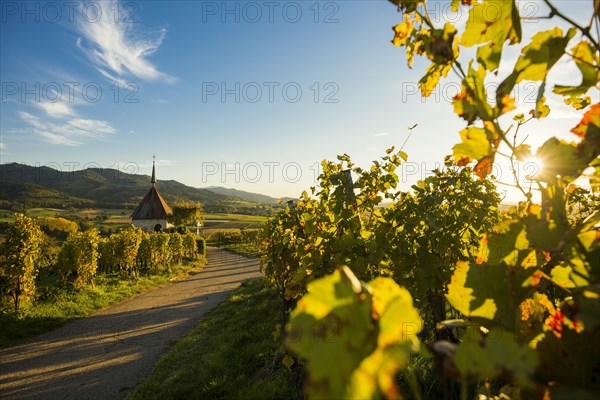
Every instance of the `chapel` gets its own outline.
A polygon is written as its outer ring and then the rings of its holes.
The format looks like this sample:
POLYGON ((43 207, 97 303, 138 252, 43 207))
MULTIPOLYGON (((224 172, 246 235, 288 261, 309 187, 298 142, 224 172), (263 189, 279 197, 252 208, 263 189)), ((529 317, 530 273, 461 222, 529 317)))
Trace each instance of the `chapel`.
POLYGON ((131 215, 133 225, 144 230, 158 232, 162 231, 168 227, 168 218, 173 214, 172 210, 161 195, 156 186, 156 180, 155 163, 153 162, 151 182, 152 186, 149 191, 131 215))

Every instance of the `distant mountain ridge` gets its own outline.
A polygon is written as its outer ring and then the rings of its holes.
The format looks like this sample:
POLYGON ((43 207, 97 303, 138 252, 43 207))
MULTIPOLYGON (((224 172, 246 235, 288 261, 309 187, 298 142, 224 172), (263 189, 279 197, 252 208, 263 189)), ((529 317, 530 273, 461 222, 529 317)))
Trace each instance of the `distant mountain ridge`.
POLYGON ((260 203, 273 204, 277 204, 279 199, 271 197, 266 195, 244 191, 232 188, 227 188, 216 186, 210 186, 205 188, 206 189, 218 194, 229 196, 237 197, 248 201, 260 203))
MULTIPOLYGON (((130 174, 114 169, 91 168, 75 171, 61 171, 45 166, 38 167, 15 163, 0 164, 0 207, 88 207, 111 208, 130 208, 138 204, 150 187, 150 176, 130 174)), ((201 201, 206 211, 217 212, 239 212, 252 213, 251 209, 266 209, 276 204, 277 199, 264 195, 219 187, 207 188, 195 188, 173 180, 158 180, 157 186, 164 198, 171 204, 180 201, 201 201)))

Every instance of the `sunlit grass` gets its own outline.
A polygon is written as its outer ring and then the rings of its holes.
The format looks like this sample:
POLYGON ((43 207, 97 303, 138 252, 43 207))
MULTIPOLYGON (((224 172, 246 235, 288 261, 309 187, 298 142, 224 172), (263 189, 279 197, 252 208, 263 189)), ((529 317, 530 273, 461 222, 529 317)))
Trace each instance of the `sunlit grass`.
POLYGON ((162 357, 151 374, 130 394, 129 399, 293 399, 297 397, 296 386, 293 382, 292 372, 282 365, 282 339, 274 340, 273 335, 274 326, 279 322, 279 299, 277 290, 262 279, 251 279, 243 282, 233 295, 204 317, 197 327, 162 357))
POLYGON ((7 308, 0 315, 0 347, 8 346, 28 337, 48 331, 74 319, 85 317, 100 309, 135 296, 167 282, 173 278, 199 266, 199 264, 192 263, 173 267, 170 273, 166 271, 151 275, 143 275, 137 278, 100 274, 95 277, 93 285, 75 289, 59 287, 56 277, 49 277, 40 282, 37 289, 36 300, 28 304, 16 314, 10 310, 10 304, 6 304, 7 308))
POLYGON ((228 251, 245 256, 254 258, 259 257, 259 253, 258 244, 254 243, 234 243, 230 244, 223 244, 218 247, 228 251))

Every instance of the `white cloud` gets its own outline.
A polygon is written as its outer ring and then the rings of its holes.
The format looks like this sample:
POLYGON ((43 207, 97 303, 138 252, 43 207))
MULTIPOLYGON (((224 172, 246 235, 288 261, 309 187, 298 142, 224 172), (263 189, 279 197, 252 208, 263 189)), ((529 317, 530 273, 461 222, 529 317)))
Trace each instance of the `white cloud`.
POLYGON ((75 115, 75 113, 70 105, 64 102, 56 101, 58 102, 43 102, 35 103, 38 107, 45 111, 49 116, 54 117, 70 117, 75 115))
POLYGON ((128 83, 123 79, 116 77, 101 68, 97 68, 98 71, 104 76, 115 83, 121 87, 125 87, 128 83))
POLYGON ((83 144, 85 139, 99 139, 115 133, 115 129, 108 123, 104 121, 78 118, 72 118, 60 124, 51 123, 43 120, 29 113, 20 111, 18 113, 21 119, 27 122, 32 128, 34 133, 43 138, 50 143, 71 146, 77 146, 83 144))
POLYGON ((374 137, 390 136, 389 135, 389 133, 383 132, 379 133, 378 133, 371 135, 374 137))
POLYGON ((120 84, 124 83, 126 76, 130 75, 148 81, 164 81, 172 84, 177 79, 160 71, 146 58, 159 48, 166 35, 166 29, 162 28, 157 32, 140 32, 133 23, 128 23, 115 19, 112 10, 116 6, 111 2, 97 2, 96 4, 102 11, 100 20, 92 22, 82 17, 78 20, 77 28, 82 37, 77 39, 77 44, 94 64, 97 70, 104 76, 120 84))

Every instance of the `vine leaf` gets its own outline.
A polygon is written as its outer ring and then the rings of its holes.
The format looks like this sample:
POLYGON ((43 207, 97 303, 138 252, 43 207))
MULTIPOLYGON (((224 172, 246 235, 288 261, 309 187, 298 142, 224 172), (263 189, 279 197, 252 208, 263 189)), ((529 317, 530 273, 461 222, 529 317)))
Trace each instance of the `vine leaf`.
MULTIPOLYGON (((564 398, 586 398, 577 396, 573 390, 577 388, 582 392, 593 389, 598 390, 598 382, 600 382, 600 348, 597 344, 600 340, 600 329, 589 330, 578 333, 564 324, 560 338, 551 332, 546 333, 544 338, 538 342, 536 349, 540 359, 540 366, 538 372, 543 378, 557 382, 556 388, 559 393, 563 389, 565 394, 572 394, 564 398)), ((552 393, 552 399, 556 398, 552 393)))
POLYGON ((577 108, 583 108, 585 102, 589 102, 589 97, 583 103, 577 101, 579 96, 584 96, 590 88, 595 86, 599 78, 598 59, 588 41, 581 41, 572 48, 571 54, 574 59, 576 64, 582 75, 582 83, 578 86, 570 86, 556 85, 553 90, 554 93, 569 97, 568 102, 577 108))
POLYGON ((491 156, 487 156, 479 160, 474 169, 475 174, 481 179, 483 179, 492 173, 494 160, 495 158, 493 154, 491 156))
POLYGON ((485 337, 477 330, 470 327, 465 334, 462 343, 457 346, 454 358, 455 365, 463 376, 474 379, 482 380, 486 378, 491 379, 509 374, 519 385, 526 386, 531 385, 531 379, 538 364, 537 353, 526 345, 521 345, 514 340, 514 334, 508 331, 500 329, 492 329, 485 337))
POLYGON ((453 146, 453 152, 454 158, 459 166, 463 166, 468 164, 474 159, 482 159, 492 152, 492 149, 485 129, 477 127, 467 127, 460 132, 462 142, 453 146))
POLYGON ((441 77, 446 77, 451 68, 450 64, 445 65, 433 63, 432 62, 428 68, 427 67, 426 73, 419 81, 419 86, 423 97, 428 97, 433 91, 439 82, 441 77))
POLYGON ((519 257, 519 253, 529 248, 529 243, 524 225, 521 221, 513 219, 514 220, 506 220, 499 223, 494 227, 492 232, 487 235, 487 239, 483 241, 480 247, 480 254, 482 260, 493 264, 503 262, 509 266, 514 266, 518 265, 519 257))
POLYGON ((308 283, 308 293, 298 301, 298 305, 291 315, 287 330, 286 344, 289 349, 308 359, 308 376, 307 395, 316 398, 346 398, 351 397, 372 398, 384 395, 389 398, 399 398, 399 393, 394 378, 397 371, 409 363, 411 351, 418 351, 418 340, 416 335, 422 329, 422 321, 412 303, 412 298, 407 290, 400 287, 390 278, 377 278, 368 284, 361 283, 348 267, 341 267, 332 274, 308 283))
POLYGON ((509 40, 511 45, 520 42, 521 38, 521 30, 519 14, 516 6, 514 0, 508 1, 502 1, 486 0, 481 3, 474 5, 470 11, 466 27, 461 40, 461 44, 466 47, 482 44, 477 51, 477 61, 487 70, 492 71, 498 69, 505 41, 509 40))
POLYGON ((584 139, 588 137, 590 141, 597 140, 598 132, 600 129, 600 103, 595 103, 584 115, 582 119, 577 126, 570 131, 575 134, 579 137, 584 139))
MULTIPOLYGON (((574 179, 579 176, 582 171, 586 168, 590 160, 581 156, 575 143, 563 141, 553 137, 545 142, 536 152, 536 157, 542 161, 544 167, 538 175, 540 180, 546 182, 553 182, 558 175, 564 179, 570 177, 574 179)), ((597 154, 597 148, 595 151, 597 154)))
POLYGON ((456 266, 454 274, 448 288, 448 293, 446 296, 451 305, 459 311, 469 317, 480 317, 492 320, 496 317, 498 310, 502 305, 497 304, 496 298, 501 299, 498 293, 486 290, 486 286, 490 286, 490 282, 496 282, 492 287, 499 288, 498 282, 504 279, 503 272, 500 268, 494 268, 489 265, 482 265, 472 266, 469 262, 459 261, 456 266), (487 292, 487 296, 480 296, 487 292))
POLYGON ((503 97, 510 94, 516 84, 524 80, 543 81, 538 93, 536 104, 539 105, 544 92, 545 82, 548 73, 557 61, 563 56, 566 47, 570 39, 575 35, 576 31, 574 28, 569 29, 564 37, 561 28, 556 27, 547 31, 536 33, 529 44, 523 48, 520 56, 517 61, 513 71, 498 87, 496 97, 498 104, 502 101, 503 97))
POLYGON ((534 290, 525 283, 534 272, 534 268, 525 269, 519 268, 512 270, 508 268, 506 264, 502 263, 494 265, 485 263, 481 264, 476 264, 463 261, 459 261, 456 265, 446 296, 450 304, 460 312, 469 317, 483 318, 492 321, 498 322, 508 329, 514 329, 516 323, 520 317, 517 305, 530 296, 534 290), (512 296, 506 296, 509 292, 512 296))
POLYGON ((378 343, 380 347, 385 347, 397 343, 399 337, 404 341, 409 341, 416 345, 418 342, 415 335, 422 329, 422 322, 417 310, 413 306, 412 298, 408 290, 399 286, 392 279, 388 278, 378 277, 370 282, 369 285, 373 292, 372 298, 373 306, 373 310, 379 318, 379 323, 380 333, 378 339, 378 343))
POLYGON ((480 66, 475 70, 470 63, 467 76, 463 80, 460 93, 456 95, 453 99, 454 112, 471 124, 478 118, 484 121, 492 121, 496 115, 493 108, 487 101, 487 96, 485 88, 485 80, 486 72, 484 68, 480 66))
POLYGON ((391 42, 397 47, 404 45, 406 45, 409 38, 414 29, 414 25, 406 15, 404 21, 398 24, 392 28, 394 31, 394 37, 391 42))

